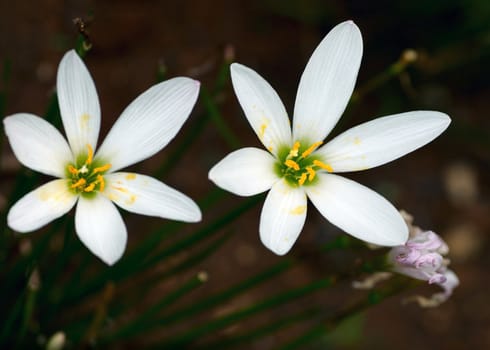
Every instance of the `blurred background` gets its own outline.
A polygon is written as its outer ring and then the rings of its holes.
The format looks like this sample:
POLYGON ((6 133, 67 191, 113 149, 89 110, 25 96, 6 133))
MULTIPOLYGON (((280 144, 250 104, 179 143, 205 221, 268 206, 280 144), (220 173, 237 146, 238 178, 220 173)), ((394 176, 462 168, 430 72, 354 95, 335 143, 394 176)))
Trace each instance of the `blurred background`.
MULTIPOLYGON (((21 111, 43 116, 55 85, 57 66, 64 52, 74 47, 79 30, 73 19, 82 17, 92 48, 85 60, 97 87, 102 109, 102 138, 128 103, 162 77, 190 76, 201 81, 203 89, 212 92, 223 65, 231 58, 256 70, 275 88, 291 116, 299 78, 312 51, 332 27, 348 18, 354 20, 363 34, 364 54, 356 88, 356 100, 349 107, 333 135, 375 117, 418 109, 439 110, 451 116, 452 123, 447 131, 431 144, 388 165, 347 176, 380 192, 399 208, 411 212, 418 226, 438 232, 450 246, 451 265, 462 283, 449 301, 435 309, 421 309, 414 303, 401 304, 404 298, 415 293, 429 295, 438 289, 423 286, 394 297, 349 319, 333 332, 305 348, 390 349, 396 344, 397 349, 490 349, 489 255, 490 209, 489 183, 490 165, 490 85, 490 2, 485 0, 383 1, 323 1, 319 0, 211 1, 106 1, 44 0, 33 3, 1 0, 0 5, 0 63, 3 67, 4 116, 21 111), (415 49, 418 60, 398 72, 388 71, 406 49, 415 49)), ((215 187, 207 179, 207 171, 228 153, 240 146, 259 146, 259 142, 244 117, 227 79, 214 98, 224 125, 210 121, 200 124, 199 117, 207 108, 201 97, 181 133, 161 152, 133 168, 140 172, 153 174, 177 147, 179 138, 189 134, 193 145, 159 179, 198 200, 215 187), (190 135, 191 128, 198 129, 197 135, 190 135)), ((205 271, 209 281, 183 299, 183 304, 211 294, 281 261, 259 243, 258 229, 261 200, 223 230, 222 234, 229 236, 217 252, 178 276, 153 285, 145 300, 150 304, 180 284, 185 275, 205 271)), ((305 229, 290 254, 297 263, 294 269, 189 322, 202 322, 280 291, 326 275, 334 267, 356 259, 356 255, 326 257, 314 251, 314 247, 342 234, 319 215, 311 205, 305 229)), ((345 301, 345 295, 357 293, 346 282, 335 291, 321 291, 281 309, 275 309, 209 335, 217 339, 278 319, 292 310, 305 310, 318 304, 325 308, 345 301)), ((0 208, 4 210, 13 184, 22 168, 4 141, 0 167, 0 208)), ((152 229, 160 226, 164 221, 130 214, 124 217, 129 229, 129 251, 152 229)), ((113 300, 125 302, 126 312, 114 324, 137 313, 144 302, 126 298, 137 285, 139 276, 133 276, 115 286, 113 300)), ((301 334, 305 326, 295 326, 289 331, 268 335, 249 344, 244 348, 259 349, 273 348, 293 334, 301 334)), ((19 237, 8 229, 10 245, 2 260, 23 250, 22 245, 34 246, 43 236, 42 231, 19 237)), ((76 257, 65 261, 57 286, 62 290, 71 271, 88 260, 93 271, 108 269, 89 255, 85 261, 76 257)), ((243 203, 244 199, 225 193, 218 204, 205 212, 203 225, 210 222, 226 209, 243 203)), ((43 269, 60 264, 60 238, 55 235, 43 254, 50 256, 43 269)), ((157 332, 119 344, 115 348, 143 346, 166 334, 157 332)), ((162 260, 155 264, 150 274, 166 267, 172 261, 162 260)), ((76 306, 85 310, 95 309, 93 299, 87 301, 76 306)), ((188 225, 174 239, 179 239, 195 228, 188 225)), ((56 316, 71 310, 57 310, 56 316)))

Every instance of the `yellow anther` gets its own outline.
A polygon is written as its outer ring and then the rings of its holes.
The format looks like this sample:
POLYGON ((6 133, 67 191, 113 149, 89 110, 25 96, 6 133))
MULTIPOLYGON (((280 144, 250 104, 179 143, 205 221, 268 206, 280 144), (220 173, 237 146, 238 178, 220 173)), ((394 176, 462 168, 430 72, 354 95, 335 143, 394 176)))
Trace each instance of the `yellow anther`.
POLYGON ((309 167, 306 167, 306 169, 308 173, 309 177, 308 175, 308 180, 311 181, 313 180, 316 174, 315 170, 311 167, 307 166, 309 167))
POLYGON ((78 175, 79 171, 74 167, 71 165, 69 165, 67 169, 68 169, 69 172, 73 175, 78 175))
POLYGON ((104 172, 110 169, 111 168, 111 164, 107 164, 100 167, 97 167, 93 169, 92 174, 96 174, 102 172, 104 172))
POLYGON ((86 187, 84 189, 85 192, 90 192, 94 190, 96 184, 93 182, 86 187))
POLYGON ((288 155, 288 158, 297 157, 299 148, 300 148, 300 142, 296 141, 293 146, 288 155))
POLYGON ((298 183, 300 186, 304 184, 307 178, 307 173, 302 173, 298 181, 298 183))
POLYGON ((316 160, 314 160, 313 163, 314 166, 317 166, 323 169, 328 171, 329 172, 333 172, 333 168, 328 164, 326 164, 320 161, 316 160))
POLYGON ((76 188, 82 186, 86 184, 86 180, 83 178, 80 179, 75 183, 71 185, 71 188, 76 188))
POLYGON ((90 144, 85 145, 87 146, 88 155, 86 160, 85 163, 85 164, 90 165, 92 163, 93 157, 93 149, 90 144))
POLYGON ((322 141, 318 141, 313 144, 307 149, 302 153, 301 157, 304 158, 308 156, 314 151, 323 143, 322 141))
POLYGON ((99 185, 99 191, 102 192, 104 191, 105 185, 105 181, 103 177, 99 173, 96 178, 96 183, 100 184, 99 185))
POLYGON ((300 169, 299 164, 294 161, 289 159, 284 162, 284 164, 288 167, 294 169, 296 171, 298 171, 300 169))

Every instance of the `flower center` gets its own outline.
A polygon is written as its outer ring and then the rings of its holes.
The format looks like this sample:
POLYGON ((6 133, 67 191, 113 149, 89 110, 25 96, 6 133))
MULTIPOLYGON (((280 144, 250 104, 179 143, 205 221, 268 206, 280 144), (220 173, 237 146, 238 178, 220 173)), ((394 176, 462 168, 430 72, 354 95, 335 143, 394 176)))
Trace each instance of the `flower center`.
POLYGON ((67 177, 69 180, 69 189, 77 193, 89 195, 98 191, 103 192, 105 187, 105 181, 103 175, 111 168, 111 164, 102 164, 93 159, 93 148, 87 143, 87 156, 78 157, 76 164, 69 164, 66 169, 67 171, 67 177))
POLYGON ((314 182, 317 170, 325 170, 329 172, 333 171, 332 167, 328 164, 322 162, 319 158, 312 154, 323 142, 321 141, 313 143, 312 145, 306 148, 302 147, 300 142, 296 141, 293 146, 289 151, 287 149, 279 154, 279 162, 276 163, 276 172, 288 182, 293 187, 308 185, 314 182))

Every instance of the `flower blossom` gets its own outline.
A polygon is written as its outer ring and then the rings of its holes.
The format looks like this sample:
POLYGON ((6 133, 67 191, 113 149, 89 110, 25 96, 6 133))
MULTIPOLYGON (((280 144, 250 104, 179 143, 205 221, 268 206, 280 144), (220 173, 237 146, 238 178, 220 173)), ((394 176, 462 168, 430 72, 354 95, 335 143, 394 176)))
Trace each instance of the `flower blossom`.
POLYGON ((411 218, 406 216, 410 231, 410 237, 407 242, 403 245, 392 248, 388 254, 387 262, 392 271, 433 284, 439 285, 443 290, 443 292, 433 294, 431 298, 419 296, 413 297, 421 306, 428 307, 432 307, 437 306, 448 299, 452 295, 453 289, 459 285, 459 279, 453 271, 447 268, 450 262, 445 256, 450 252, 447 244, 435 233, 431 231, 424 231, 417 227, 412 225, 411 218))
POLYGON ((254 70, 237 63, 230 65, 233 87, 248 121, 267 151, 251 147, 240 149, 228 155, 210 170, 209 177, 216 185, 237 195, 250 196, 269 190, 261 214, 259 231, 261 240, 264 245, 278 255, 286 254, 297 239, 304 225, 306 217, 308 198, 324 217, 339 228, 359 239, 379 245, 392 246, 403 244, 408 238, 408 229, 399 213, 386 199, 368 188, 344 177, 332 174, 369 169, 394 160, 430 142, 444 131, 450 123, 450 118, 443 113, 432 111, 416 111, 378 118, 350 129, 323 145, 323 141, 334 127, 345 109, 353 91, 360 65, 363 47, 361 34, 357 26, 351 21, 346 21, 333 28, 314 51, 301 77, 295 103, 292 131, 286 110, 276 91, 254 70))
POLYGON ((155 85, 142 94, 125 109, 97 151, 97 143, 100 126, 100 110, 98 96, 92 79, 82 60, 73 50, 65 54, 59 66, 57 76, 57 92, 60 111, 68 143, 56 128, 40 117, 25 113, 14 114, 4 119, 4 127, 14 154, 23 165, 41 173, 59 178, 43 185, 21 198, 8 212, 8 226, 17 232, 28 232, 36 230, 68 212, 76 203, 75 230, 82 243, 94 254, 111 266, 123 255, 127 241, 127 229, 115 205, 134 213, 196 223, 201 219, 201 213, 197 205, 187 196, 151 177, 119 170, 154 155, 172 140, 187 119, 197 99, 200 83, 189 78, 179 77, 155 85))

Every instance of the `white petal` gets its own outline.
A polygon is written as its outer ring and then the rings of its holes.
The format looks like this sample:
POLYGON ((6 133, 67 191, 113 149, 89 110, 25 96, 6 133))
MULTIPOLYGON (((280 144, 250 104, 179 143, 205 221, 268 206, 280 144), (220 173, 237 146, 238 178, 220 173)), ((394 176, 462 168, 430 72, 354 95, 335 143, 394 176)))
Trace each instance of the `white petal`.
POLYGON ((78 196, 69 191, 67 181, 62 179, 51 181, 28 193, 13 205, 8 214, 7 221, 9 227, 18 232, 28 232, 36 230, 67 213, 75 205, 78 196))
POLYGON ((279 178, 274 172, 275 158, 269 153, 260 149, 249 147, 251 148, 243 148, 229 154, 212 168, 209 173, 209 179, 222 188, 237 195, 244 196, 251 196, 265 191, 271 188, 272 186, 279 178))
POLYGON ((370 189, 353 181, 336 175, 320 173, 317 185, 306 187, 307 195, 321 214, 333 224, 355 237, 374 244, 386 246, 394 246, 404 244, 408 238, 408 229, 403 219, 397 210, 384 198, 370 189))
POLYGON ((231 64, 231 76, 234 89, 241 106, 250 124, 264 146, 272 153, 277 154, 279 147, 284 146, 291 146, 291 129, 289 119, 287 113, 283 104, 276 92, 269 83, 253 70, 238 63, 231 64))
POLYGON ((134 100, 124 111, 110 131, 96 156, 112 164, 111 172, 118 170, 147 158, 159 151, 172 140, 187 119, 197 99, 199 92, 200 83, 189 78, 179 77, 165 81, 150 88, 134 100))
POLYGON ((96 148, 100 125, 100 109, 99 102, 95 86, 91 76, 83 62, 73 49, 65 54, 59 65, 57 77, 57 91, 60 110, 63 123, 66 134, 74 156, 77 157, 80 153, 87 154, 87 143, 94 149, 96 148))
POLYGON ((71 151, 66 141, 58 130, 53 126, 43 119, 31 114, 22 113, 9 116, 3 120, 5 131, 13 151, 18 160, 25 166, 42 173, 58 177, 64 177, 67 164, 72 161, 72 156, 71 151))
POLYGON ((352 128, 341 134, 314 153, 322 156, 328 164, 332 166, 334 172, 339 172, 363 170, 385 164, 417 149, 430 142, 438 136, 448 127, 450 120, 448 116, 440 112, 424 111, 414 111, 375 119, 352 128))
POLYGON ((354 88, 361 61, 363 48, 361 34, 357 26, 351 21, 346 21, 333 28, 322 41, 312 55, 301 78, 296 98, 293 122, 293 135, 295 140, 307 140, 311 143, 323 140, 334 127, 346 107, 354 88))
POLYGON ((127 230, 120 214, 114 204, 103 196, 97 195, 93 198, 85 198, 81 195, 76 209, 75 220, 75 224, 77 235, 85 246, 94 254, 107 264, 112 265, 121 258, 126 246, 127 240, 127 230))
POLYGON ((159 217, 188 222, 196 222, 201 220, 201 213, 199 208, 193 200, 176 190, 153 178, 148 176, 131 173, 120 172, 110 174, 105 177, 107 183, 103 194, 122 208, 128 211, 139 214, 159 217))
POLYGON ((261 213, 260 224, 260 237, 263 244, 277 255, 284 255, 289 251, 297 239, 303 227, 306 218, 307 204, 307 199, 303 188, 291 188, 283 179, 274 184, 266 199, 261 213))

